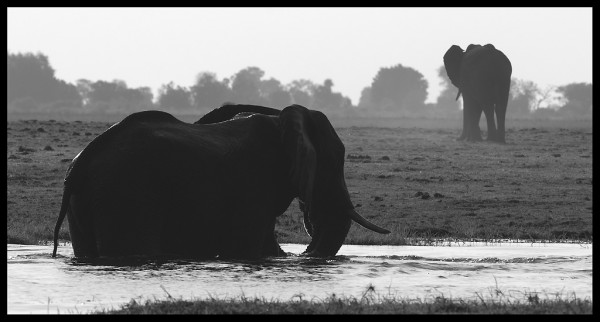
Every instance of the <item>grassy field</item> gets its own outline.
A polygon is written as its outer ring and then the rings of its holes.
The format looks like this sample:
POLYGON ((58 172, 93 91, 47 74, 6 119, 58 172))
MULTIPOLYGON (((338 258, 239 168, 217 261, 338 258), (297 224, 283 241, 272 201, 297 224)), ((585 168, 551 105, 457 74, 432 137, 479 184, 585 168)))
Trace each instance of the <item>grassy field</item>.
MULTIPOLYGON (((400 127, 392 128, 347 126, 336 129, 346 148, 347 157, 345 167, 346 182, 356 209, 369 220, 392 231, 390 235, 378 235, 354 224, 345 242, 353 244, 406 244, 441 238, 474 239, 576 240, 592 241, 592 127, 584 123, 531 127, 526 122, 508 128, 506 145, 483 142, 457 142, 458 129, 423 121, 419 127, 400 127)), ((9 243, 35 244, 50 241, 60 205, 64 175, 70 161, 84 146, 112 124, 104 122, 75 122, 26 120, 7 122, 7 237, 9 243)), ((304 230, 297 205, 294 201, 287 212, 278 219, 277 232, 281 243, 307 243, 309 238, 304 230)), ((68 227, 65 223, 60 235, 61 240, 69 240, 68 227)))
MULTIPOLYGON (((592 122, 541 122, 515 121, 508 123, 507 144, 461 142, 454 140, 460 133, 461 121, 409 120, 386 120, 382 128, 376 119, 364 123, 343 120, 333 123, 346 147, 345 175, 349 192, 358 212, 371 221, 392 231, 389 235, 377 234, 353 224, 345 244, 434 244, 443 240, 478 240, 515 239, 531 241, 592 241, 592 122)), ((113 123, 93 121, 13 120, 7 121, 7 243, 40 244, 50 243, 60 207, 64 175, 71 159, 99 134, 113 123)), ((102 313, 423 313, 591 313, 591 302, 578 300, 542 300, 531 297, 524 301, 467 301, 441 298, 432 303, 385 297, 365 302, 364 299, 330 297, 322 300, 280 302, 263 299, 214 299, 190 302, 181 300, 149 303, 132 302, 121 309, 102 313)), ((279 243, 309 243, 309 238, 304 230, 298 205, 294 201, 285 214, 280 217, 276 227, 279 243)), ((69 241, 68 225, 64 223, 60 235, 62 241, 69 241)))
MULTIPOLYGON (((358 212, 371 221, 392 231, 389 235, 376 234, 354 224, 345 242, 349 244, 412 244, 444 239, 479 240, 508 239, 555 241, 569 240, 592 241, 592 128, 586 123, 571 123, 563 126, 532 127, 525 122, 508 128, 506 145, 484 142, 460 142, 455 140, 460 131, 456 128, 424 122, 413 127, 406 126, 392 128, 347 126, 336 129, 346 148, 345 176, 349 192, 358 212)), ((105 122, 78 122, 25 120, 7 122, 7 239, 9 243, 36 244, 50 241, 60 205, 64 175, 71 159, 93 139, 112 124, 105 122)), ((304 230, 300 211, 295 200, 285 214, 278 218, 277 233, 281 243, 309 243, 309 238, 304 230)), ((60 240, 69 240, 68 225, 63 224, 60 240)))

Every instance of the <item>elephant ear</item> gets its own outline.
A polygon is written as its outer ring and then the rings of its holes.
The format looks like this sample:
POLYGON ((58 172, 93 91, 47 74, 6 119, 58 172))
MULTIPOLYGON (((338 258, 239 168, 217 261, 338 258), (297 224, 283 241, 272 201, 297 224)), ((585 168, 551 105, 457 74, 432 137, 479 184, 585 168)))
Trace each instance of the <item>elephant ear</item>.
POLYGON ((280 121, 281 141, 286 154, 289 156, 291 164, 289 175, 293 186, 298 190, 299 199, 303 202, 302 209, 306 216, 313 206, 313 189, 317 167, 317 156, 315 147, 309 135, 312 125, 310 119, 309 110, 299 105, 292 105, 283 109, 279 116, 280 121))
POLYGON ((462 48, 456 45, 452 45, 445 54, 443 58, 445 67, 447 74, 451 81, 453 85, 460 89, 460 68, 464 54, 462 48))

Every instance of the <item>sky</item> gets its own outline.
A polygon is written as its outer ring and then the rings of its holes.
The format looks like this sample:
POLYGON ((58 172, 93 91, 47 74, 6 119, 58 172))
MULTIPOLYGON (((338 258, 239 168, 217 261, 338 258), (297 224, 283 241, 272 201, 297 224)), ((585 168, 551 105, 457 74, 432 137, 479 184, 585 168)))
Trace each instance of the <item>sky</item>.
POLYGON ((512 62, 514 78, 532 81, 542 88, 577 82, 592 83, 592 8, 400 8, 345 8, 332 7, 328 8, 7 8, 7 49, 9 53, 41 52, 48 57, 57 78, 73 83, 80 79, 111 81, 117 79, 125 81, 130 88, 149 86, 156 94, 159 87, 172 81, 179 86, 192 86, 199 72, 214 72, 218 79, 229 78, 244 68, 255 66, 266 72, 263 79, 274 78, 285 84, 298 79, 307 79, 320 85, 329 78, 334 82, 333 90, 349 97, 356 106, 362 90, 370 85, 379 70, 401 64, 423 74, 429 85, 427 102, 434 102, 441 91, 437 69, 443 65, 443 55, 451 45, 458 45, 464 49, 470 44, 492 44, 506 54, 512 62))

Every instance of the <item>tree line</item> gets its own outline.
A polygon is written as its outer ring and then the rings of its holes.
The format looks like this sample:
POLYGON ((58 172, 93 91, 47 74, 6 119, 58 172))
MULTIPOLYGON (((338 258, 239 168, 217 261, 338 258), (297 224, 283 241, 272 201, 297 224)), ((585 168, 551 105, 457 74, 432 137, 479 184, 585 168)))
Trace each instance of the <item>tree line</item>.
MULTIPOLYGON (((47 56, 41 53, 7 53, 7 112, 56 113, 87 113, 94 114, 121 113, 125 114, 148 109, 159 109, 174 113, 203 114, 225 103, 237 103, 261 105, 280 109, 291 104, 298 104, 336 116, 461 117, 461 100, 456 100, 457 89, 452 85, 443 66, 437 68, 442 90, 435 103, 425 103, 428 93, 428 82, 419 71, 401 64, 380 68, 369 86, 364 88, 356 105, 346 96, 333 90, 334 82, 327 78, 322 85, 306 79, 300 79, 284 84, 274 78, 265 78, 265 72, 258 67, 253 66, 242 69, 228 78, 219 79, 214 72, 198 72, 194 85, 185 87, 170 82, 160 86, 156 99, 150 87, 129 88, 123 80, 108 81, 80 79, 71 84, 57 78, 47 56)), ((542 89, 531 81, 512 78, 507 118, 592 118, 592 83, 572 83, 561 86, 553 86, 542 89)))

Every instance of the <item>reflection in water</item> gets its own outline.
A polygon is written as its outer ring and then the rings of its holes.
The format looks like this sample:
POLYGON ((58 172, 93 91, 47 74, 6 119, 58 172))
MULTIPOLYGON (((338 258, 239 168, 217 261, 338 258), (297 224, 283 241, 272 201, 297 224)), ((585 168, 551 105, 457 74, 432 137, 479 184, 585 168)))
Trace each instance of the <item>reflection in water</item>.
POLYGON ((291 255, 285 258, 271 258, 259 261, 198 260, 130 258, 126 260, 105 260, 83 261, 73 259, 71 246, 60 246, 58 258, 51 258, 52 246, 7 245, 8 313, 82 313, 104 308, 116 308, 132 299, 190 298, 253 296, 286 300, 297 297, 322 299, 332 294, 360 297, 371 284, 379 295, 426 300, 439 296, 469 299, 489 295, 496 286, 505 293, 523 294, 527 292, 540 292, 540 297, 573 296, 592 299, 592 244, 523 244, 511 243, 482 245, 474 243, 466 245, 444 246, 369 246, 343 245, 337 257, 330 259, 307 258, 298 256, 306 245, 285 244, 281 247, 291 255))

